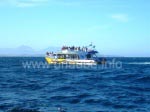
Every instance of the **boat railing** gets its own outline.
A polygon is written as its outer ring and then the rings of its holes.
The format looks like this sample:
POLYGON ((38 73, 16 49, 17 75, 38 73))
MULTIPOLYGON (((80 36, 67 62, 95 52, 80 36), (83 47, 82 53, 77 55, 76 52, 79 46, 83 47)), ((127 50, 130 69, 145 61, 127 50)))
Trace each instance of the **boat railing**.
POLYGON ((86 47, 77 47, 71 46, 73 47, 63 46, 61 50, 64 51, 64 50, 71 51, 83 51, 87 52, 88 50, 88 48, 86 47))

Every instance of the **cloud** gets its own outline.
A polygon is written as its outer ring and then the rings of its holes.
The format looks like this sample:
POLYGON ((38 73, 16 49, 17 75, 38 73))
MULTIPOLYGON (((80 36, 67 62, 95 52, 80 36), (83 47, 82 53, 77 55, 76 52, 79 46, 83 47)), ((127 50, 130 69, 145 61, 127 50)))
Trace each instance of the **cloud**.
POLYGON ((115 14, 111 15, 111 18, 118 21, 124 22, 128 22, 129 18, 128 20, 128 15, 124 14, 115 14))
POLYGON ((80 1, 76 0, 78 1, 66 0, 0 0, 0 5, 17 6, 15 7, 31 7, 45 5, 51 5, 66 6, 79 6, 90 5, 88 4, 92 5, 90 4, 94 2, 90 2, 86 1, 87 2, 83 1, 80 1))
POLYGON ((1 0, 0 3, 0 5, 7 5, 19 7, 30 7, 37 6, 45 4, 49 1, 51 0, 1 0))
POLYGON ((33 7, 38 5, 34 3, 28 3, 20 2, 22 3, 17 3, 16 6, 19 7, 33 7))
POLYGON ((81 6, 81 3, 80 2, 72 1, 66 1, 68 2, 61 0, 63 1, 57 0, 56 0, 52 2, 54 3, 52 4, 63 6, 81 6))

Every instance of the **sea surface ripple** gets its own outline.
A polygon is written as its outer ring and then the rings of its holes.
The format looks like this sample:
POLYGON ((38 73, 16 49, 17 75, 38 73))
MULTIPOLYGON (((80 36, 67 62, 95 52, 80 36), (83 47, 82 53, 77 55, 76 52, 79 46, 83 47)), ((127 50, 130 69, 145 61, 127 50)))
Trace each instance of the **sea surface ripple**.
POLYGON ((27 58, 19 57, 5 58, 1 57, 0 60, 0 112, 149 112, 150 110, 150 58, 116 58, 116 60, 121 61, 123 64, 122 68, 118 69, 111 69, 73 68, 69 69, 49 68, 24 68, 22 64, 23 62, 32 61, 40 61, 45 62, 44 58, 34 58, 36 57, 27 58))

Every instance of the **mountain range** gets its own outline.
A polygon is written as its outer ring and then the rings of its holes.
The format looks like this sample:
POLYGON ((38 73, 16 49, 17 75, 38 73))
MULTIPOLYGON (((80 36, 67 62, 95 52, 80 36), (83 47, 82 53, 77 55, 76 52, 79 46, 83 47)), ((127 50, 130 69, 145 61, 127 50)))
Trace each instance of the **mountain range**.
POLYGON ((7 57, 12 56, 26 56, 24 57, 33 56, 41 57, 45 56, 46 52, 53 51, 54 51, 54 52, 59 50, 61 48, 59 47, 50 47, 40 50, 35 50, 31 47, 23 45, 21 46, 20 46, 16 48, 0 48, 0 56, 9 56, 7 57))
MULTIPOLYGON (((23 46, 20 46, 16 48, 0 48, 0 57, 44 57, 46 54, 46 52, 53 52, 51 51, 55 52, 60 50, 60 47, 57 47, 51 46, 47 48, 40 50, 36 50, 31 47, 25 45, 21 45, 23 46)), ((121 56, 109 55, 101 55, 103 54, 99 55, 99 56, 106 57, 119 57, 121 56)))

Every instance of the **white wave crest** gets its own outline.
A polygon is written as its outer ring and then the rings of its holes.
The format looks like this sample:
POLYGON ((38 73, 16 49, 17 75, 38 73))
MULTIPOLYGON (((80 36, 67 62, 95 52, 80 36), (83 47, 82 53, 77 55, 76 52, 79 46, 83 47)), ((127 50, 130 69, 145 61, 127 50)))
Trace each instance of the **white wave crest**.
POLYGON ((139 65, 150 65, 150 62, 129 62, 131 63, 126 63, 124 64, 128 64, 139 65))

